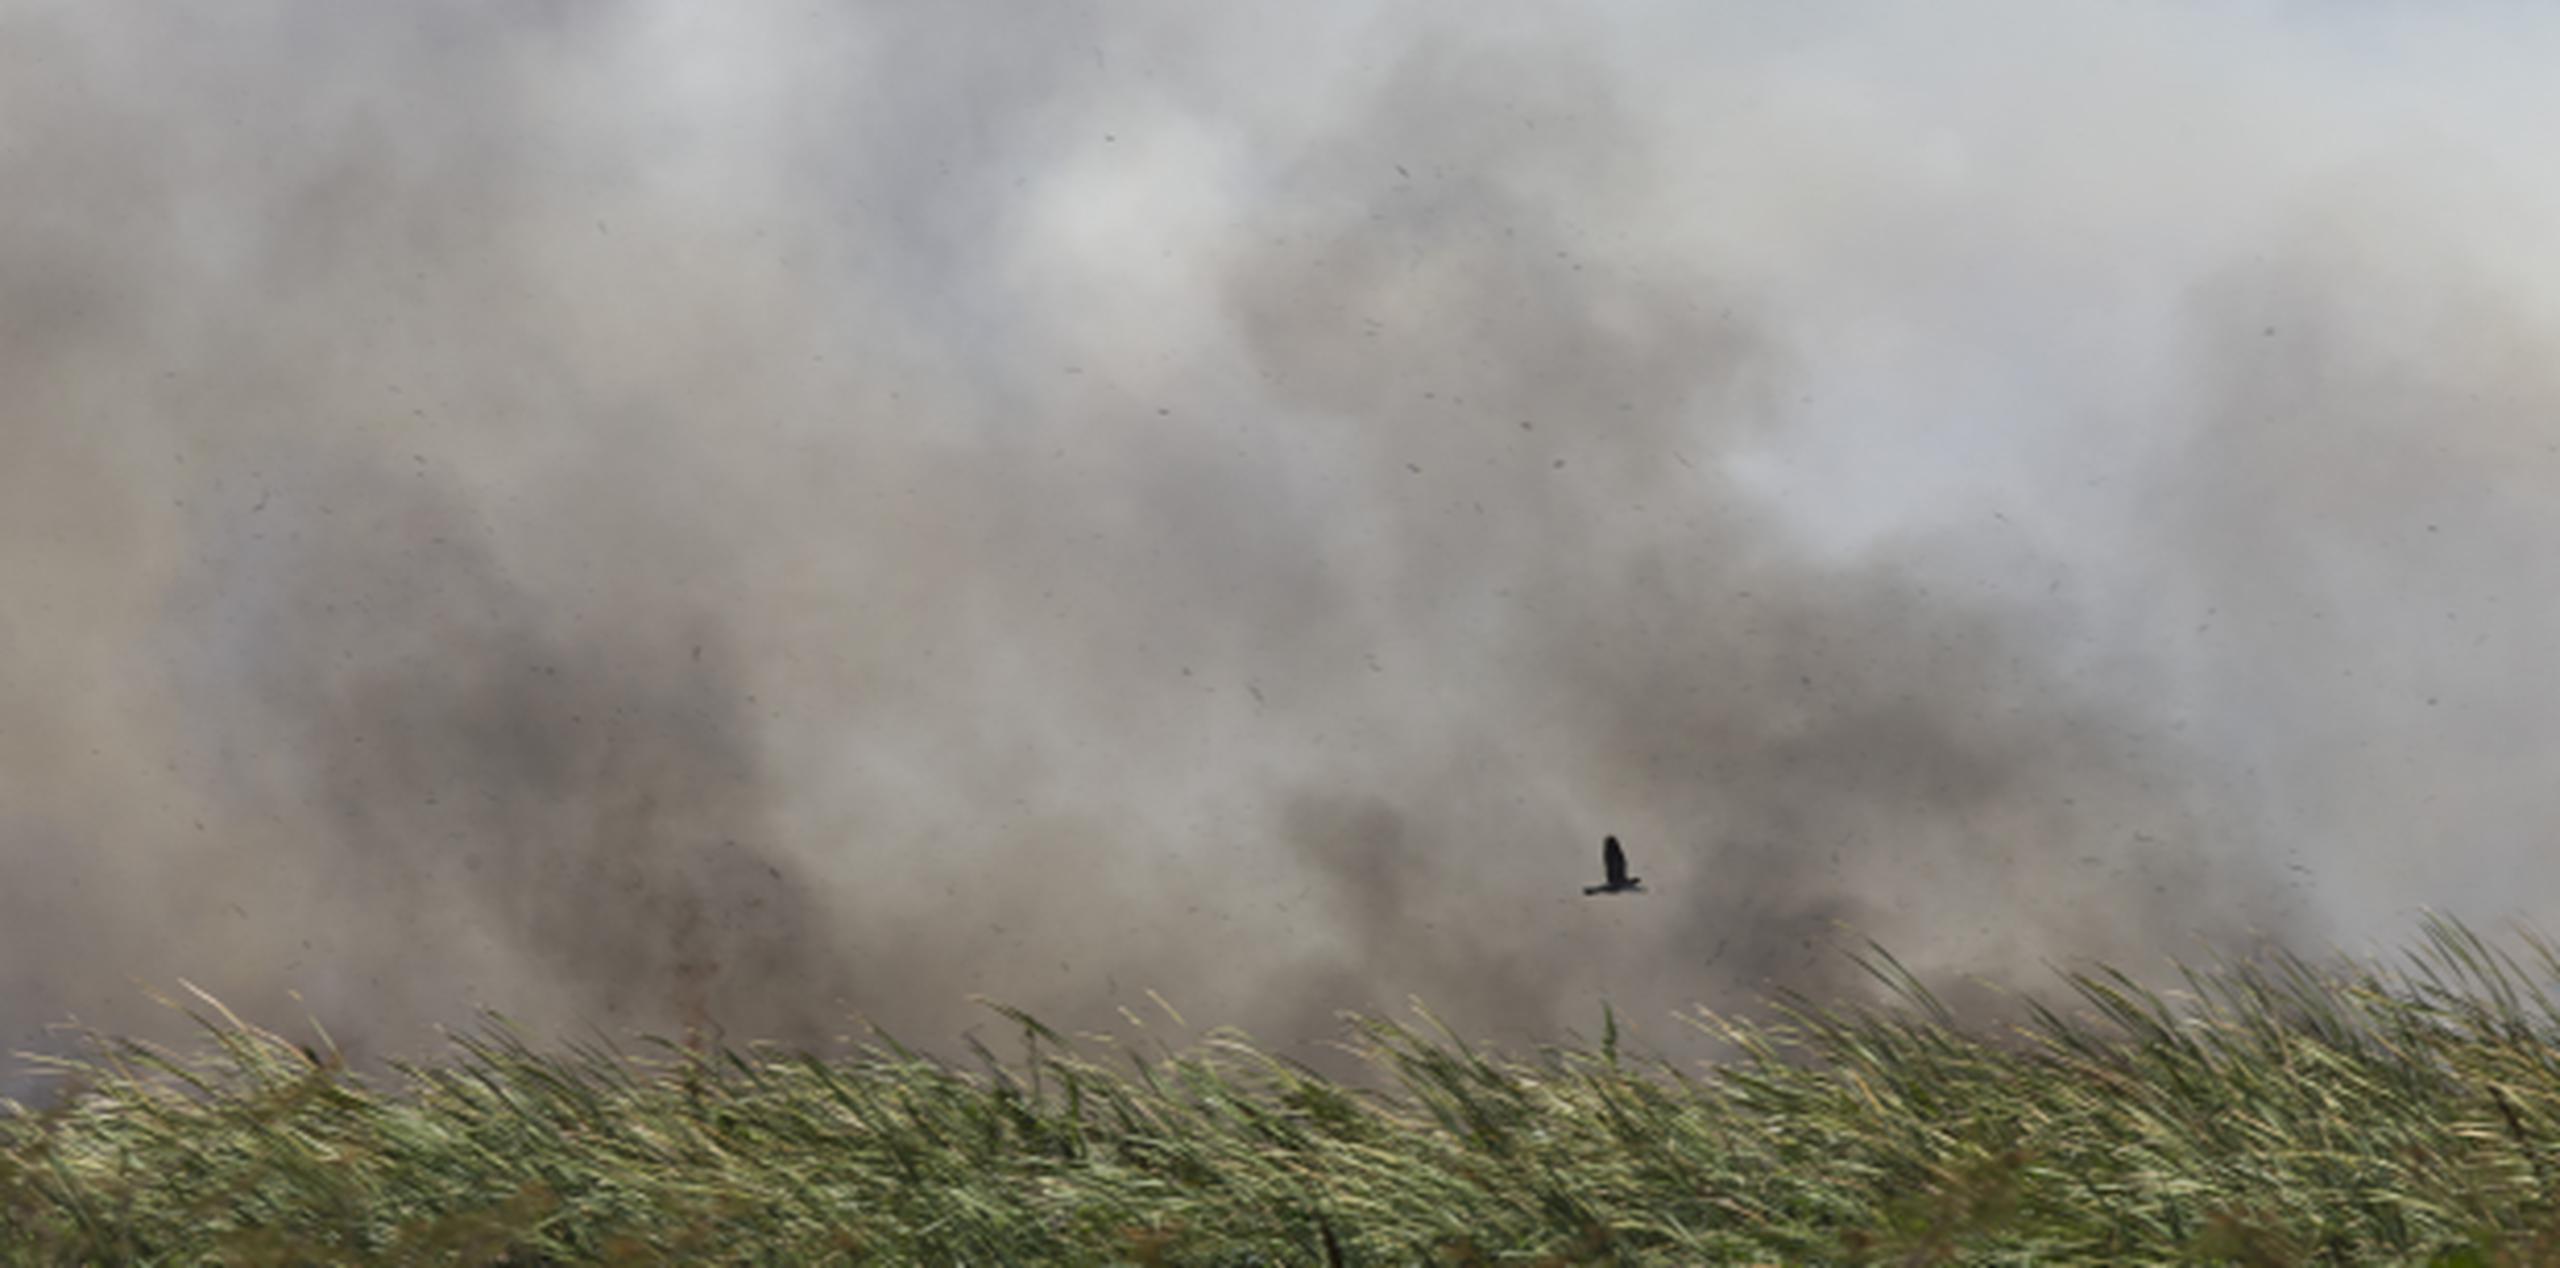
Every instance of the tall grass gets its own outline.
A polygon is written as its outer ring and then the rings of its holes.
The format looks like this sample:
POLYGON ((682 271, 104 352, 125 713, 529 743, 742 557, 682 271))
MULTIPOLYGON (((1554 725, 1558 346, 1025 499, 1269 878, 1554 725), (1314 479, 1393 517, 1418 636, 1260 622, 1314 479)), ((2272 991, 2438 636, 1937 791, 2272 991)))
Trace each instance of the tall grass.
POLYGON ((495 1018, 437 1063, 370 1080, 205 1002, 206 1053, 187 1057, 107 1036, 58 1070, 75 1085, 52 1107, 0 1117, 0 1254, 15 1262, 1228 1264, 1757 1263, 2560 1263, 2560 1010, 2546 991, 2560 961, 2540 938, 2511 954, 2452 922, 2434 922, 2399 962, 2329 966, 2280 955, 2186 972, 2182 991, 2155 992, 2114 971, 2063 974, 2068 991, 2009 1028, 1966 1027, 1881 951, 1865 961, 1895 996, 1887 1007, 1785 1002, 1756 1022, 1697 1016, 1734 1056, 1690 1070, 1623 1052, 1613 1019, 1596 1043, 1511 1057, 1475 1048, 1433 1021, 1353 1020, 1349 1040, 1375 1078, 1331 1081, 1229 1034, 1148 1054, 1063 1036, 1009 1008, 1021 1050, 952 1065, 880 1036, 834 1059, 763 1049, 538 1047, 495 1018))

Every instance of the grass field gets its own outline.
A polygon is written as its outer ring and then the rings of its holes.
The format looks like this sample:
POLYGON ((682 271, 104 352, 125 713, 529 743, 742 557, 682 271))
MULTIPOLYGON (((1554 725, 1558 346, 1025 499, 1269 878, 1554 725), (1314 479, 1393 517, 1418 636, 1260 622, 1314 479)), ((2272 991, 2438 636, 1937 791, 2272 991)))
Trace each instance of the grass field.
POLYGON ((186 1058, 103 1036, 64 1072, 77 1094, 0 1119, 0 1245, 10 1262, 227 1263, 863 1262, 953 1264, 2033 1263, 2138 1262, 2532 1264, 2560 1259, 2560 1005, 2543 991, 2560 973, 2552 946, 2526 935, 2514 950, 2438 921, 2399 962, 2346 966, 2278 957, 2187 972, 2184 989, 2158 995, 2109 970, 2063 976, 2058 1000, 2015 1027, 1963 1027, 1880 951, 1867 961, 1897 1002, 1879 1008, 1783 1004, 1752 1024, 1700 1016, 1737 1056, 1695 1069, 1636 1059, 1615 1040, 1508 1057, 1474 1049, 1429 1022, 1356 1021, 1348 1037, 1375 1077, 1333 1082, 1230 1037, 1150 1052, 1061 1036, 1008 1008, 1020 1046, 958 1065, 923 1058, 884 1036, 831 1060, 767 1051, 544 1049, 492 1021, 439 1064, 372 1081, 206 1003, 206 1053, 186 1058))

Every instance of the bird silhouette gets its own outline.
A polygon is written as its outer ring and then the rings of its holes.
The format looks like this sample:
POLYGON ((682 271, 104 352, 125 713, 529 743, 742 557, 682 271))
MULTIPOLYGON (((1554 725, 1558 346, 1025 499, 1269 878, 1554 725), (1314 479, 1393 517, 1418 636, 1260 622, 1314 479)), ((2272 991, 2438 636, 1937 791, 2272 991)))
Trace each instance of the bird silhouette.
POLYGON ((1586 886, 1582 892, 1587 896, 1643 891, 1641 879, 1629 875, 1625 853, 1618 839, 1613 835, 1605 837, 1602 854, 1604 867, 1605 883, 1597 886, 1586 886))

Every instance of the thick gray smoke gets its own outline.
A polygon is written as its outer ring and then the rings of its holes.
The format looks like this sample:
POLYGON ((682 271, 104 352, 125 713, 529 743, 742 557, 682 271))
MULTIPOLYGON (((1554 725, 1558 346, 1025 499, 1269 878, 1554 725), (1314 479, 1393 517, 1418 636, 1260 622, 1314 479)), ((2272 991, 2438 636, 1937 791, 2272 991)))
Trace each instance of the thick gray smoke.
POLYGON ((307 1008, 362 1052, 403 1051, 490 1005, 539 1023, 824 1038, 863 1016, 930 1043, 975 1022, 972 992, 1094 1027, 1158 991, 1189 1017, 1297 1045, 1417 994, 1469 1031, 1519 1040, 1591 1025, 1603 998, 1665 1040, 1671 1009, 1856 987, 1836 948, 1872 936, 1938 979, 2038 980, 2046 959, 2152 960, 2249 939, 2387 941, 2420 903, 2485 921, 2538 912, 2560 680, 2537 671, 2560 622, 2538 566, 2560 546, 2555 230, 2548 22, 2485 6, 1961 5, 1295 5, 1268 13, 1141 4, 357 6, 269 0, 198 18, 150 6, 0 7, 0 1041, 40 1046, 45 1022, 157 1026, 141 987, 188 979, 280 1025, 307 1008), (1649 897, 1586 902, 1604 831, 1627 838, 1649 897))

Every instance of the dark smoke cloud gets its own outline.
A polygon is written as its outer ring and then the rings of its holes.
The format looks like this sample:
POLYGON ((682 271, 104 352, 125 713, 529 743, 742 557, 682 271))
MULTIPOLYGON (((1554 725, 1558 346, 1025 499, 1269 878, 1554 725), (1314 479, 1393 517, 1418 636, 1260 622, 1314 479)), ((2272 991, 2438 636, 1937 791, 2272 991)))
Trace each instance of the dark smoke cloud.
POLYGON ((235 604, 250 615, 195 693, 210 752, 241 804, 314 829, 225 858, 243 871, 303 873, 314 890, 298 958, 322 981, 363 985, 314 998, 323 1015, 356 1015, 407 993, 415 966, 471 942, 610 1019, 675 1017, 694 1027, 719 1019, 760 1032, 823 1033, 848 969, 808 897, 799 857, 776 850, 750 704, 712 614, 617 601, 616 617, 642 627, 585 639, 503 572, 474 525, 427 482, 330 470, 307 488, 330 523, 208 570, 198 612, 235 604), (334 927, 328 912, 363 911, 362 927, 334 927))
POLYGON ((2357 12, 1991 4, 1914 16, 1884 10, 1303 8, 1283 23, 1119 5, 833 7, 815 15, 554 4, 379 12, 278 1, 202 23, 146 12, 0 7, 0 588, 0 1027, 19 1044, 66 1015, 123 1029, 159 1026, 136 984, 188 979, 279 1023, 306 1007, 367 1053, 408 1050, 487 1005, 542 1023, 827 1038, 863 1015, 930 1042, 976 1022, 972 992, 1094 1027, 1159 991, 1188 1016, 1297 1045, 1417 994, 1469 1030, 1525 1040, 1592 1023, 1603 998, 1667 1043, 1669 1009, 1861 989, 1835 948, 1872 935, 1939 980, 2036 981, 2042 961, 2380 933, 2428 900, 2493 919, 2528 894, 2551 704, 2534 657, 2559 616, 2530 583, 2560 528, 2544 505, 2542 245, 2556 221, 2527 119, 2539 27, 2357 12), (1585 902, 1602 832, 1630 841, 1647 898, 1585 902))

